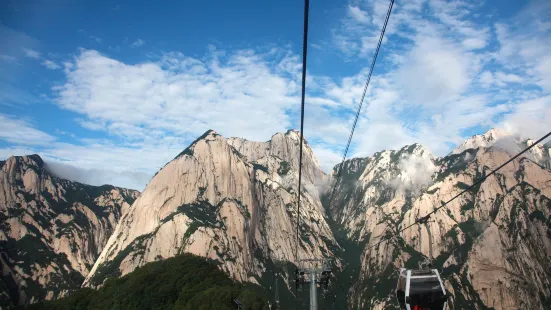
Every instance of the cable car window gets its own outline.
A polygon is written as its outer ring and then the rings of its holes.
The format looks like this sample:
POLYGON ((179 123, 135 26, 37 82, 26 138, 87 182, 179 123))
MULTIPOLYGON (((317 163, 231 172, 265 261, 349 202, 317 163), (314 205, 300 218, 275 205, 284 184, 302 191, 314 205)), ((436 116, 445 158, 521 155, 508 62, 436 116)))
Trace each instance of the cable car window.
POLYGON ((434 277, 429 277, 425 278, 411 278, 410 281, 410 295, 415 294, 417 294, 427 292, 442 292, 442 289, 439 281, 438 278, 434 277))

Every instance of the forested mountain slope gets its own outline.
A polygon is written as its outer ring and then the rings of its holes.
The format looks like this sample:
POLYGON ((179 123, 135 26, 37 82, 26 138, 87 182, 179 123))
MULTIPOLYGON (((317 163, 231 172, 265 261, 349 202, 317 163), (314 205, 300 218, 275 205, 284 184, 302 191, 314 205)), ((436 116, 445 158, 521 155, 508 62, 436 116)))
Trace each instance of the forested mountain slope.
POLYGON ((267 298, 263 293, 261 287, 250 284, 244 285, 229 278, 227 274, 221 271, 215 263, 190 254, 184 254, 156 262, 149 263, 120 278, 112 278, 99 290, 84 288, 77 291, 70 296, 59 300, 47 302, 30 307, 30 309, 161 309, 187 309, 191 310, 200 309, 236 309, 235 298, 243 305, 243 309, 251 309, 258 310, 269 309, 267 298))

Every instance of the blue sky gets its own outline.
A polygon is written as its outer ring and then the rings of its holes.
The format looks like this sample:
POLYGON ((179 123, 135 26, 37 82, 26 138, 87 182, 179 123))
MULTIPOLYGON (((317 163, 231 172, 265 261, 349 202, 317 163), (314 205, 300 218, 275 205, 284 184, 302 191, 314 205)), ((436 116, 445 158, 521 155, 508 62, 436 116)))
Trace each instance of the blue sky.
MULTIPOLYGON (((207 129, 212 128, 227 137, 238 136, 253 140, 268 140, 273 133, 299 127, 300 84, 303 4, 299 1, 178 1, 157 3, 134 1, 52 1, 2 1, 0 8, 0 158, 38 152, 66 177, 94 184, 107 183, 141 189, 155 172, 207 129)), ((352 156, 367 156, 384 149, 394 149, 416 142, 422 143, 437 156, 442 156, 467 137, 498 127, 534 138, 548 130, 551 117, 551 4, 547 1, 453 1, 418 0, 396 2, 352 147, 352 156)), ((340 160, 389 1, 324 1, 311 1, 305 134, 326 172, 340 160)))

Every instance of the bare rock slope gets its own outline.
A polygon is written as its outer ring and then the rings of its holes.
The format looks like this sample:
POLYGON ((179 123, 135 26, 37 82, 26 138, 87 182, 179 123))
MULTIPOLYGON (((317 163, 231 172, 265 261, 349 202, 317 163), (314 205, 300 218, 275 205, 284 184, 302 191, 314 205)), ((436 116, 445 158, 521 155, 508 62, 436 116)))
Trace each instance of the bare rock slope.
POLYGON ((174 256, 182 252, 188 252, 222 262, 221 268, 238 280, 259 283, 268 266, 276 260, 294 262, 299 258, 310 256, 332 256, 330 248, 334 241, 315 184, 316 180, 326 178, 309 147, 305 146, 305 186, 302 194, 301 221, 300 226, 301 236, 298 248, 298 255, 295 255, 296 237, 297 199, 299 136, 295 131, 274 135, 269 142, 252 142, 235 138, 227 139, 211 130, 204 134, 156 174, 140 196, 122 218, 85 282, 89 286, 101 285, 107 277, 123 275, 148 262, 174 256))
POLYGON ((61 179, 49 173, 45 164, 37 154, 30 156, 12 157, 0 163, 0 263, 2 267, 2 277, 0 281, 0 307, 6 307, 31 303, 44 299, 55 299, 80 286, 102 250, 120 217, 123 209, 130 207, 139 192, 106 185, 97 187, 61 179))
MULTIPOLYGON (((551 173, 549 169, 550 151, 548 147, 537 145, 529 153, 505 167, 476 188, 460 197, 432 216, 429 225, 433 238, 433 247, 436 267, 441 270, 447 288, 453 296, 450 303, 454 309, 546 309, 551 303, 551 173)), ((343 175, 336 187, 336 193, 328 208, 334 219, 345 226, 349 236, 362 248, 361 271, 348 292, 349 306, 355 309, 398 309, 392 292, 396 284, 396 270, 403 266, 414 268, 429 254, 428 233, 425 227, 414 226, 398 235, 397 232, 433 210, 512 157, 515 152, 534 142, 509 136, 496 137, 498 131, 493 130, 486 134, 474 137, 464 143, 448 156, 436 158, 419 145, 410 145, 399 150, 376 153, 373 157, 352 159, 343 164, 343 175), (383 235, 390 240, 377 244, 383 235)), ((334 174, 341 168, 336 165, 334 174)))
MULTIPOLYGON (((429 254, 428 231, 416 225, 400 234, 396 233, 450 199, 533 142, 495 129, 485 134, 473 136, 445 157, 436 157, 420 144, 408 145, 398 150, 381 151, 367 158, 353 158, 334 168, 333 175, 342 170, 342 176, 334 186, 334 192, 322 192, 329 178, 322 170, 307 142, 304 148, 302 206, 297 210, 299 135, 295 130, 276 134, 267 142, 255 142, 237 138, 226 139, 213 131, 206 132, 156 174, 139 197, 132 203, 137 193, 112 187, 91 187, 49 176, 36 156, 10 158, 0 171, 2 213, 3 218, 0 238, 3 279, 0 283, 0 301, 17 299, 19 303, 60 296, 84 280, 84 286, 98 287, 109 277, 126 275, 145 263, 187 252, 220 262, 220 268, 237 280, 258 283, 270 290, 274 282, 265 277, 274 270, 274 264, 284 262, 288 268, 300 258, 322 257, 335 258, 335 278, 322 305, 337 309, 398 309, 393 293, 398 267, 416 268, 429 254), (300 211, 299 243, 296 238, 296 220, 300 211), (389 239, 379 244, 382 237, 389 239)), ((433 238, 434 264, 440 270, 451 295, 450 306, 454 309, 544 309, 551 301, 551 148, 537 144, 533 149, 433 215, 429 227, 433 238)))

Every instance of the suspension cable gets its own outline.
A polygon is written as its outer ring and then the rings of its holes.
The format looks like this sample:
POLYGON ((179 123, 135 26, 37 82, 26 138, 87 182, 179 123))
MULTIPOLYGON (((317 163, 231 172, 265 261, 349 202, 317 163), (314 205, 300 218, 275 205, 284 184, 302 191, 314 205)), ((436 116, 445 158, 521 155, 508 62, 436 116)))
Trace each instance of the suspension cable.
POLYGON ((295 258, 295 262, 298 262, 298 247, 300 239, 300 213, 301 193, 302 171, 303 145, 304 137, 303 133, 304 129, 304 118, 305 100, 306 78, 307 54, 308 30, 309 1, 310 0, 304 0, 304 23, 303 40, 302 75, 301 109, 300 132, 300 142, 299 165, 298 195, 297 208, 297 223, 296 227, 297 231, 296 237, 295 258))
POLYGON ((330 206, 335 192, 335 189, 342 174, 343 168, 351 142, 359 117, 361 111, 368 87, 370 82, 377 58, 384 36, 389 19, 393 8, 394 0, 390 0, 389 6, 387 11, 386 16, 381 32, 374 56, 372 60, 369 72, 367 78, 360 101, 358 107, 352 127, 344 153, 343 158, 339 166, 339 170, 335 179, 335 183, 333 187, 329 201, 330 206))
POLYGON ((463 194, 469 191, 479 185, 489 177, 520 156, 550 136, 551 136, 551 131, 538 140, 514 156, 492 171, 475 182, 470 186, 453 197, 447 201, 442 203, 442 205, 434 209, 423 217, 418 218, 415 222, 400 230, 396 234, 392 234, 388 237, 384 237, 373 245, 366 249, 369 250, 390 239, 396 235, 399 234, 415 225, 426 222, 432 215, 441 209, 445 207, 450 203, 459 197, 463 194))

